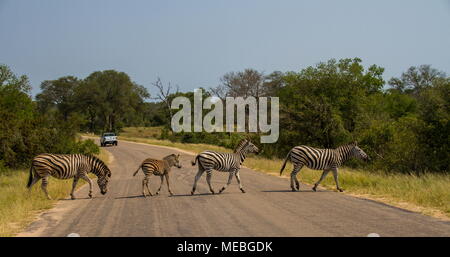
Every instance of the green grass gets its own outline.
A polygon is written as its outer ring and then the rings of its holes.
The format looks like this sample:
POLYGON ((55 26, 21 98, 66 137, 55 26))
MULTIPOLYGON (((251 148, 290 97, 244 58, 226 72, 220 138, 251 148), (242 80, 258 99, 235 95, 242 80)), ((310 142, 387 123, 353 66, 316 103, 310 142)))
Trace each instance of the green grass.
MULTIPOLYGON (((30 192, 26 188, 26 184, 28 180, 29 170, 5 170, 0 173, 0 237, 11 236, 19 232, 25 227, 32 222, 38 213, 44 210, 52 208, 58 200, 47 200, 38 183, 34 186, 30 192)), ((61 180, 49 178, 48 190, 50 195, 53 199, 61 199, 67 197, 70 193, 72 185, 72 180, 61 180)), ((103 149, 98 157, 108 164, 108 154, 103 149)), ((80 179, 77 188, 81 187, 85 182, 80 179)))
MULTIPOLYGON (((340 184, 347 194, 368 198, 388 203, 393 205, 425 214, 445 219, 450 219, 450 175, 446 174, 426 174, 421 176, 417 176, 405 174, 393 174, 382 172, 376 172, 361 170, 355 170, 343 167, 339 171, 339 178, 340 184)), ((226 152, 232 151, 218 146, 202 144, 186 144, 156 139, 161 128, 156 127, 154 128, 126 128, 119 138, 119 140, 125 140, 150 144, 177 148, 195 153, 199 153, 205 149, 226 152)), ((245 160, 244 165, 249 168, 266 173, 278 176, 283 160, 279 159, 268 159, 251 156, 245 160)), ((309 184, 314 184, 320 177, 322 171, 312 170, 307 168, 303 168, 298 176, 300 181, 309 184)), ((324 188, 335 190, 335 184, 331 172, 328 176, 321 184, 324 188)), ((289 162, 284 171, 283 176, 287 177, 292 169, 292 165, 289 162)), ((290 189, 289 180, 286 180, 286 189, 290 189)))

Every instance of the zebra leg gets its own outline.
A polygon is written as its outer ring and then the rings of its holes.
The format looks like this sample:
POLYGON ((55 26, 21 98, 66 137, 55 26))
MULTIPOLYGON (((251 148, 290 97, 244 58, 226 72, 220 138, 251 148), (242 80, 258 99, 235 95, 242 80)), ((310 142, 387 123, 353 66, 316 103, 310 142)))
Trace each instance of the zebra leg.
POLYGON ((48 200, 52 200, 52 199, 48 193, 47 189, 48 181, 48 177, 46 176, 42 178, 41 188, 45 194, 48 200))
POLYGON ((336 169, 334 169, 332 170, 333 174, 337 189, 339 192, 343 192, 343 190, 344 189, 340 188, 338 180, 338 170, 336 169))
POLYGON ((223 192, 231 183, 232 179, 234 175, 234 171, 230 171, 232 172, 229 172, 229 176, 228 181, 226 185, 221 188, 223 189, 220 189, 219 194, 223 192))
POLYGON ((211 185, 211 182, 212 170, 208 170, 206 171, 207 173, 207 178, 206 176, 207 183, 209 187, 211 193, 214 194, 215 194, 215 193, 211 185))
POLYGON ((164 179, 164 176, 160 176, 161 180, 160 186, 156 193, 156 195, 159 195, 159 193, 162 187, 164 179))
POLYGON ((75 189, 79 179, 76 175, 73 179, 73 181, 71 193, 70 196, 71 194, 71 199, 74 200, 75 200, 75 194, 74 196, 75 189))
POLYGON ((314 191, 316 191, 317 187, 325 177, 326 177, 330 170, 324 170, 322 174, 320 179, 316 182, 313 188, 314 191))
POLYGON ((294 165, 293 171, 291 173, 291 178, 290 183, 291 181, 291 187, 292 191, 300 190, 299 189, 299 182, 297 178, 297 174, 300 170, 303 167, 300 165, 294 165), (294 188, 294 184, 295 182, 295 186, 294 188))
POLYGON ((90 178, 89 178, 85 173, 81 178, 87 182, 89 183, 89 195, 88 193, 89 198, 92 198, 93 188, 92 182, 90 178))
POLYGON ((204 171, 200 166, 199 164, 199 168, 197 173, 195 177, 195 179, 191 193, 191 195, 193 195, 196 189, 196 186, 198 181, 202 175, 204 171))
POLYGON ((145 188, 147 188, 149 195, 150 196, 152 196, 152 194, 149 188, 148 184, 150 176, 146 175, 143 180, 142 183, 142 193, 144 197, 146 197, 145 188))
POLYGON ((147 189, 150 196, 154 196, 153 195, 150 190, 148 183, 149 183, 150 176, 148 176, 146 181, 146 185, 145 183, 147 189))
POLYGON ((171 197, 172 195, 173 197, 173 194, 170 188, 169 175, 168 173, 165 174, 167 186, 168 187, 168 191, 171 197))
POLYGON ((29 191, 31 191, 31 189, 35 183, 36 184, 41 178, 41 177, 35 173, 32 181, 29 188, 29 191))
POLYGON ((303 166, 299 166, 297 171, 296 172, 295 177, 294 175, 296 185, 296 189, 299 190, 300 190, 300 186, 297 176, 298 172, 299 173, 303 166))
POLYGON ((245 191, 242 186, 240 177, 240 173, 238 170, 235 174, 237 182, 238 182, 239 188, 243 194, 244 192, 245 194, 245 191))

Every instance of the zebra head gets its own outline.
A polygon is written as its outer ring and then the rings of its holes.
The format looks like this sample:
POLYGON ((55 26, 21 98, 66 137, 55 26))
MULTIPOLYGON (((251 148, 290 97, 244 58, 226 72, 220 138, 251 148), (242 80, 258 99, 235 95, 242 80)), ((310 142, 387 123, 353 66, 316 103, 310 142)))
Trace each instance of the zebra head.
POLYGON ((251 141, 247 141, 245 145, 242 147, 242 151, 245 153, 253 153, 258 154, 259 152, 259 148, 252 143, 251 141))
POLYGON ((351 155, 356 158, 361 159, 365 161, 369 161, 370 159, 370 158, 362 149, 358 147, 357 143, 356 141, 351 144, 353 147, 351 151, 351 155))
POLYGON ((163 160, 167 161, 170 167, 174 166, 178 168, 182 168, 181 164, 180 163, 180 154, 171 154, 171 155, 164 157, 163 160))
POLYGON ((100 189, 102 195, 106 194, 108 190, 107 187, 109 180, 109 179, 111 176, 111 172, 109 168, 103 163, 99 169, 101 169, 101 172, 98 173, 98 176, 97 183, 100 189))

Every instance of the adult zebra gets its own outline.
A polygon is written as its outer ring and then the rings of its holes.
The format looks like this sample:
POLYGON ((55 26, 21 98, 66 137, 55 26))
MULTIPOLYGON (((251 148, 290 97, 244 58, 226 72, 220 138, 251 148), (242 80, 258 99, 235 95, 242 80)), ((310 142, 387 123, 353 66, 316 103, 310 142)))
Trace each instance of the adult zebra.
POLYGON ((213 169, 222 172, 229 172, 229 176, 227 184, 218 192, 222 193, 231 183, 233 176, 235 176, 238 182, 241 193, 246 193, 241 184, 239 171, 241 165, 244 161, 248 153, 258 153, 259 149, 252 143, 249 140, 245 139, 240 141, 237 146, 234 153, 221 153, 213 151, 205 151, 197 155, 192 163, 194 167, 198 161, 198 171, 196 175, 193 187, 191 193, 193 195, 196 189, 197 182, 206 170, 207 175, 206 179, 210 190, 213 195, 215 193, 211 185, 211 174, 213 169))
POLYGON ((336 185, 338 191, 342 192, 344 190, 339 186, 338 177, 338 168, 347 160, 351 158, 357 158, 365 160, 369 160, 370 159, 364 151, 358 147, 357 142, 352 142, 352 143, 340 146, 334 149, 319 149, 303 145, 292 148, 287 155, 280 171, 280 177, 289 159, 294 165, 293 171, 291 173, 291 178, 290 182, 292 191, 299 190, 299 182, 296 176, 303 166, 306 166, 311 169, 318 170, 324 170, 319 180, 314 184, 313 190, 316 191, 317 187, 330 171, 332 171, 336 185))
POLYGON ((89 196, 92 199, 92 182, 88 175, 89 171, 93 173, 98 177, 97 182, 102 194, 106 194, 108 181, 111 176, 111 171, 103 161, 94 156, 79 154, 42 154, 34 157, 30 170, 27 188, 29 189, 42 178, 41 187, 48 199, 52 199, 47 192, 48 176, 52 176, 59 179, 68 179, 73 178, 73 182, 71 194, 71 198, 75 200, 74 191, 78 181, 81 178, 88 182, 90 187, 89 196))

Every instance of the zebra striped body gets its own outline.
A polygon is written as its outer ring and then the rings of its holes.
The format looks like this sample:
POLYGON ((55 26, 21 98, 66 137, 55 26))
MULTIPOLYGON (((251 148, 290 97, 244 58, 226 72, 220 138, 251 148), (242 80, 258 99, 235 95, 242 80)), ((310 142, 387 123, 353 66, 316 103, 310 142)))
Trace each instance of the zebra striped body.
POLYGON ((234 153, 221 153, 213 151, 205 151, 197 155, 192 163, 193 166, 198 162, 199 167, 198 172, 196 176, 191 194, 194 194, 198 180, 206 170, 207 176, 207 182, 211 193, 215 193, 211 185, 211 176, 212 170, 216 170, 222 172, 229 172, 229 177, 228 182, 219 192, 219 193, 223 192, 232 181, 233 176, 236 176, 239 186, 240 190, 245 194, 245 190, 242 188, 239 171, 241 165, 244 161, 248 153, 258 153, 259 149, 253 144, 247 140, 242 140, 236 148, 234 153))
POLYGON ((347 160, 354 157, 361 159, 368 160, 369 158, 365 152, 357 146, 356 142, 350 144, 344 145, 334 149, 320 149, 302 145, 303 146, 297 146, 291 149, 286 158, 280 171, 280 176, 282 173, 289 159, 295 167, 291 173, 291 189, 294 191, 299 189, 299 183, 296 176, 302 167, 306 166, 311 169, 318 170, 323 170, 323 174, 317 183, 316 182, 313 188, 314 192, 320 183, 327 175, 332 170, 338 191, 344 191, 339 187, 338 176, 338 168, 347 160))
POLYGON ((76 154, 42 154, 37 156, 33 159, 27 186, 29 189, 42 178, 42 183, 41 187, 48 199, 51 199, 47 191, 48 175, 60 179, 67 179, 74 178, 71 193, 71 198, 75 200, 74 192, 77 182, 81 178, 87 181, 90 187, 89 197, 92 197, 92 182, 88 175, 91 172, 97 176, 98 178, 97 182, 102 194, 106 194, 108 181, 111 176, 111 172, 104 162, 96 157, 90 155, 76 154))
POLYGON ((153 175, 160 176, 161 180, 160 186, 156 194, 158 195, 161 189, 165 177, 167 183, 169 194, 173 196, 173 194, 170 188, 169 175, 172 166, 177 166, 175 167, 181 168, 179 161, 180 155, 171 154, 171 155, 164 157, 163 160, 160 160, 149 158, 143 161, 139 168, 134 172, 133 176, 135 176, 141 168, 145 176, 142 182, 142 193, 145 198, 146 197, 145 190, 146 187, 151 197, 152 195, 148 185, 149 178, 153 175))

